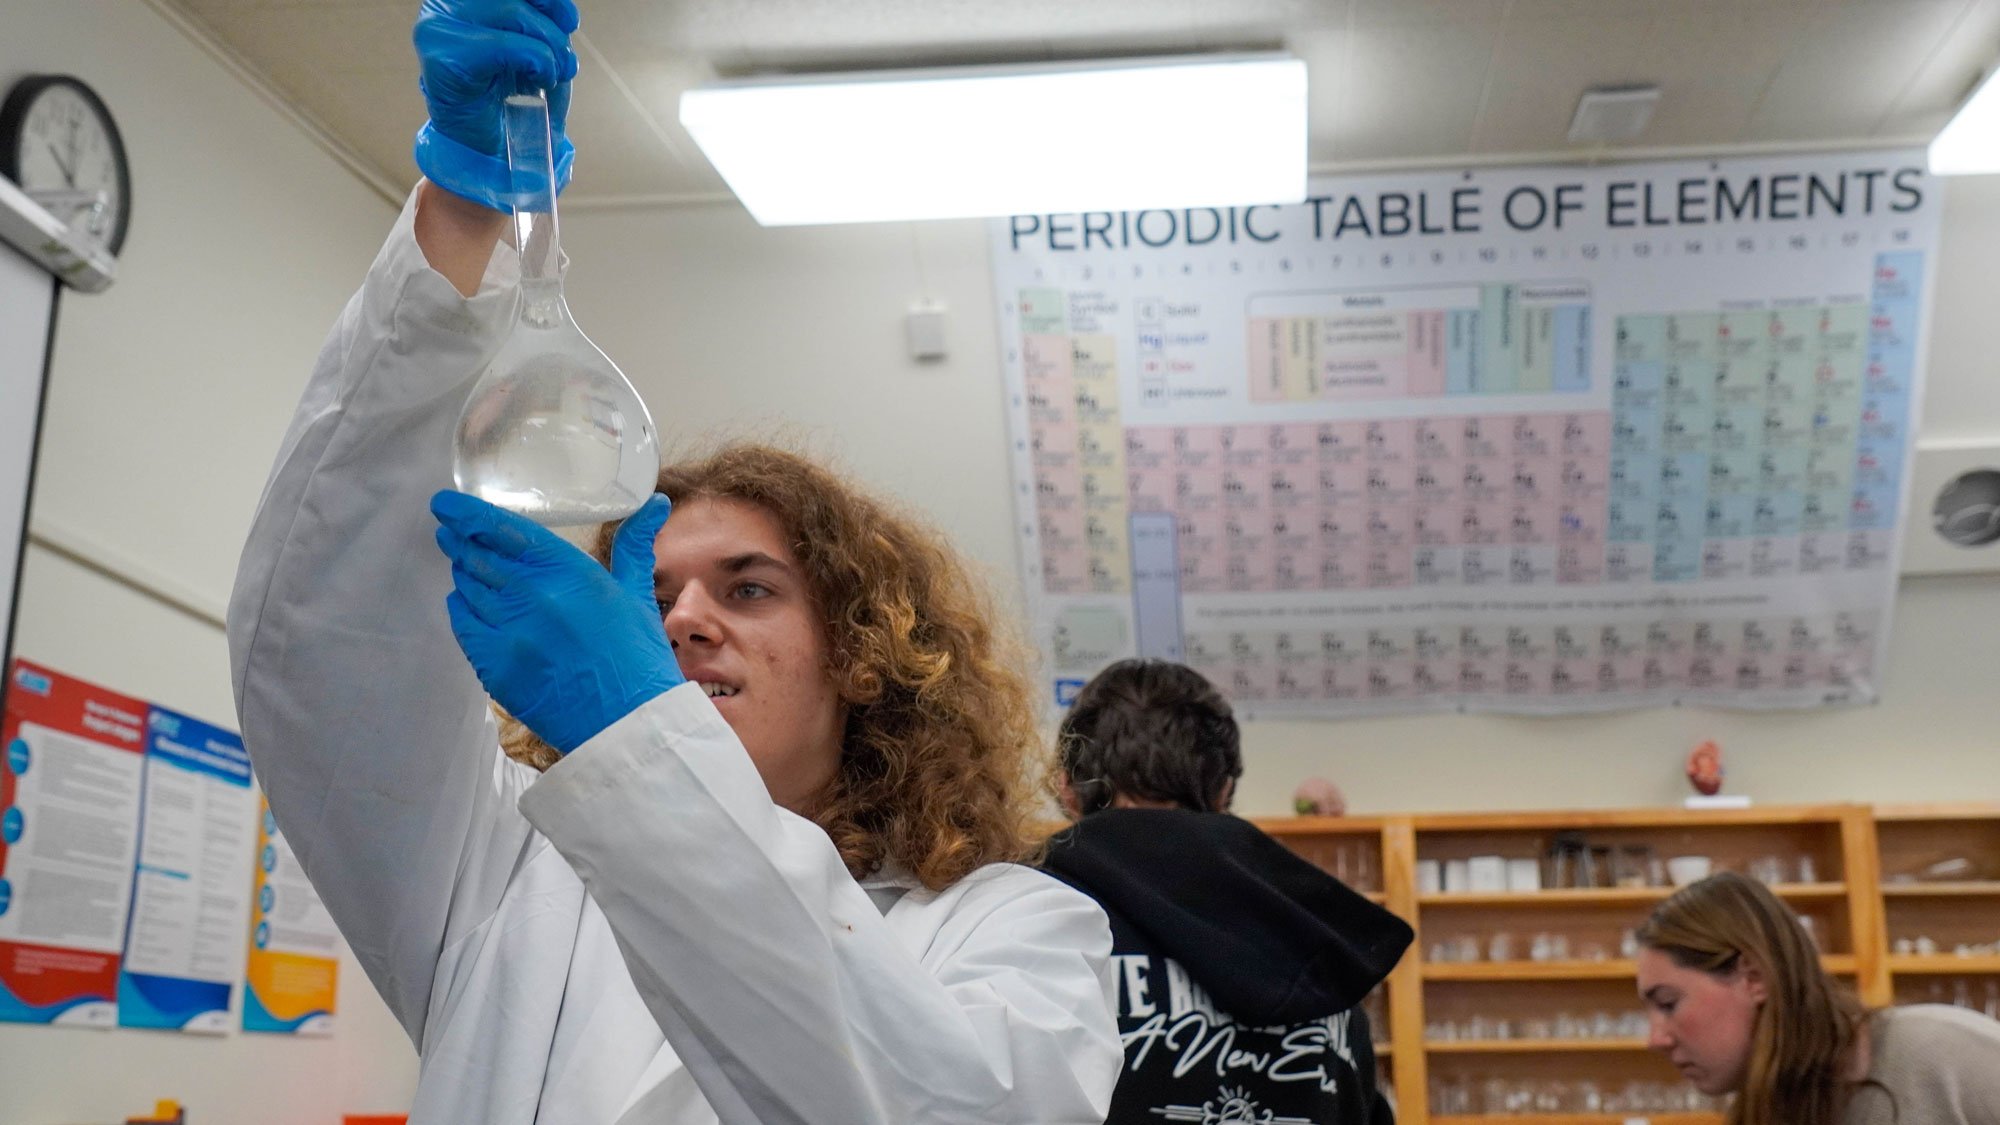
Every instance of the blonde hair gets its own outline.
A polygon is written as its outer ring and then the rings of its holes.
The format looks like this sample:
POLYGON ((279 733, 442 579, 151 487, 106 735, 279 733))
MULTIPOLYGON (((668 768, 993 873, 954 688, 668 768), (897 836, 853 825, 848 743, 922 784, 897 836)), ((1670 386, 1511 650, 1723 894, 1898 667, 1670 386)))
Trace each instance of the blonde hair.
POLYGON ((1660 904, 1635 934, 1640 945, 1666 954, 1676 965, 1723 977, 1752 967, 1761 974, 1768 994, 1756 1015, 1744 1081, 1727 1114, 1727 1125, 1838 1125, 1850 1089, 1844 1075, 1868 1014, 1858 1000, 1823 971, 1817 949, 1798 917, 1762 883, 1727 871, 1684 887, 1660 904))
MULTIPOLYGON (((840 764, 812 811, 857 879, 894 860, 935 891, 988 863, 1024 859, 1034 851, 1029 828, 1047 771, 1025 673, 1025 649, 1014 635, 996 628, 989 598, 943 538, 805 457, 770 445, 737 444, 663 470, 657 487, 679 506, 699 499, 749 503, 774 517, 800 565, 829 642, 828 673, 847 712, 840 764)), ((520 724, 508 721, 501 743, 510 756, 545 770, 559 755, 520 724)), ((607 560, 613 524, 600 528, 595 554, 607 560)))

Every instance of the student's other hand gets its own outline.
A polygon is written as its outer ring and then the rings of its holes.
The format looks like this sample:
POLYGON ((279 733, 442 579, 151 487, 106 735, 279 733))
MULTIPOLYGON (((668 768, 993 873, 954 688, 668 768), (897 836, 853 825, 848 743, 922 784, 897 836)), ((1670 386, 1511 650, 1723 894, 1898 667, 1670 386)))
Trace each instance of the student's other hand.
POLYGON ((440 524, 436 541, 451 563, 455 590, 445 599, 452 630, 483 686, 498 704, 565 755, 642 704, 684 682, 653 594, 654 542, 670 511, 668 498, 657 494, 622 524, 615 535, 610 570, 545 527, 471 496, 447 490, 434 495, 430 508, 440 524))

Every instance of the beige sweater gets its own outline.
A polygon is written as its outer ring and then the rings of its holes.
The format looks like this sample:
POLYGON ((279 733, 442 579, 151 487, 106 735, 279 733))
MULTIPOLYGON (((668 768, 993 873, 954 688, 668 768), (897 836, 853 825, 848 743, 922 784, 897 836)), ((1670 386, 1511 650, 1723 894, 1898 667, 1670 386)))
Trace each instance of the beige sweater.
POLYGON ((1872 1050, 1868 1082, 1858 1088, 1844 1115, 1843 1125, 2000 1125, 2000 1022, 1964 1008, 1934 1004, 1882 1009, 1871 1021, 1872 1050))

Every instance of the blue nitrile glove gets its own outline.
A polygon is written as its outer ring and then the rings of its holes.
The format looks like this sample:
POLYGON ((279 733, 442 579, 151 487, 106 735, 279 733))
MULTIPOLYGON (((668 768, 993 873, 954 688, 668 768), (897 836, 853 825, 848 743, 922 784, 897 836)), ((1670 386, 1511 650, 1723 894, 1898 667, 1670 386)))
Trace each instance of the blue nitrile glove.
POLYGON ((654 541, 670 512, 667 497, 656 494, 617 530, 609 572, 589 555, 534 522, 466 494, 445 490, 432 497, 431 510, 438 520, 437 543, 451 561, 455 590, 445 599, 452 630, 483 686, 498 703, 564 755, 646 702, 684 682, 653 594, 654 541))
POLYGON ((430 120, 418 131, 413 154, 427 179, 456 195, 499 211, 510 211, 511 183, 506 155, 503 99, 516 93, 545 90, 548 102, 558 193, 569 180, 575 147, 563 133, 576 61, 568 40, 580 20, 573 0, 423 0, 413 33, 430 120))

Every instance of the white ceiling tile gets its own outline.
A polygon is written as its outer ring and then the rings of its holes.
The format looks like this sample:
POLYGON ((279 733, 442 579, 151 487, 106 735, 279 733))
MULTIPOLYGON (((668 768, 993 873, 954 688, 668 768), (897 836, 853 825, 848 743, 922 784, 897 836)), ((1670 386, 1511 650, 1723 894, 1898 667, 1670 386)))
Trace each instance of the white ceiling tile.
POLYGON ((1973 0, 1930 57, 1918 68, 1885 113, 1876 130, 1883 136, 1925 135, 1939 129, 1971 91, 1986 68, 2000 60, 2000 0, 1973 0))
POLYGON ((1587 21, 1653 19, 1660 11, 1677 6, 1674 0, 1514 0, 1507 12, 1509 22, 1536 26, 1545 21, 1587 21))
POLYGON ((1766 95, 1746 128, 1745 139, 1755 141, 1799 141, 1871 137, 1910 80, 1930 59, 1962 12, 1965 0, 1899 0, 1895 3, 1850 4, 1829 8, 1820 20, 1802 24, 1791 52, 1776 71, 1766 95))
POLYGON ((240 14, 260 6, 263 0, 178 0, 177 7, 200 22, 214 29, 218 29, 240 14))
POLYGON ((564 199, 577 202, 603 197, 706 195, 726 192, 726 188, 697 154, 695 165, 681 160, 642 119, 629 111, 589 114, 577 119, 569 132, 577 150, 575 178, 564 199))
POLYGON ((1336 135, 1327 159, 1349 161, 1426 157, 1467 151, 1501 26, 1497 20, 1430 27, 1419 24, 1357 24, 1352 31, 1346 65, 1337 75, 1335 86, 1340 98, 1336 135))
POLYGON ((1817 15, 1818 1, 1750 4, 1735 0, 1705 0, 1674 4, 1657 12, 1647 35, 1647 61, 1634 79, 1659 84, 1662 94, 1651 123, 1634 144, 1646 146, 1693 146, 1727 144, 1740 140, 1773 75, 1790 52, 1801 22, 1817 15))
POLYGON ((1495 49, 1491 76, 1469 146, 1474 152, 1495 153, 1557 150, 1567 145, 1567 132, 1579 96, 1590 87, 1644 82, 1653 62, 1648 36, 1652 23, 1649 13, 1593 19, 1507 20, 1495 49))
POLYGON ((734 5, 723 5, 657 2, 650 0, 605 0, 589 4, 581 10, 581 31, 604 49, 614 45, 629 53, 643 52, 678 55, 740 50, 742 45, 734 5))
POLYGON ((309 112, 332 76, 347 70, 399 70, 405 76, 401 88, 414 96, 417 64, 411 37, 412 13, 408 5, 375 3, 322 4, 248 11, 216 31, 224 41, 247 57, 253 65, 284 90, 298 94, 309 112))
POLYGON ((592 164, 588 178, 580 174, 575 191, 579 197, 602 195, 703 194, 726 190, 677 119, 680 93, 712 76, 706 64, 697 59, 654 59, 605 53, 618 81, 591 81, 587 72, 574 93, 571 133, 581 160, 588 156, 592 164))
POLYGON ((415 133, 427 116, 411 68, 352 70, 318 77, 311 103, 311 114, 323 125, 350 142, 358 153, 392 182, 413 185, 418 175, 411 153, 415 133))
MULTIPOLYGON (((1005 6, 980 0, 583 0, 585 73, 570 118, 586 164, 575 196, 711 193, 721 185, 674 119, 680 90, 711 75, 817 66, 856 67, 1201 50, 1284 44, 1308 61, 1313 159, 1321 163, 1561 150, 1576 98, 1591 84, 1654 82, 1663 98, 1642 145, 1699 146, 1925 134, 1943 120, 1980 68, 2000 55, 2000 0, 1093 0, 1022 0, 1005 6)), ((179 7, 392 180, 410 177, 409 136, 423 115, 409 36, 416 0, 164 0, 179 7)))
POLYGON ((1308 161, 1312 163, 1322 163, 1334 159, 1348 72, 1349 38, 1344 30, 1323 29, 1295 33, 1283 44, 1286 50, 1305 63, 1308 77, 1307 96, 1308 161))
POLYGON ((1358 27, 1381 25, 1408 25, 1435 26, 1493 22, 1504 17, 1513 0, 1352 0, 1351 23, 1358 27))
MULTIPOLYGON (((877 0, 871 3, 831 3, 826 0, 760 0, 735 6, 735 28, 744 46, 754 51, 772 53, 894 49, 990 43, 1049 43, 1123 36, 1154 39, 1163 28, 1186 28, 1194 20, 1195 0, 1094 0, 1086 5, 1065 0, 1019 0, 1003 5, 977 0, 877 0)), ((1218 6, 1233 13, 1239 5, 1218 6)))

